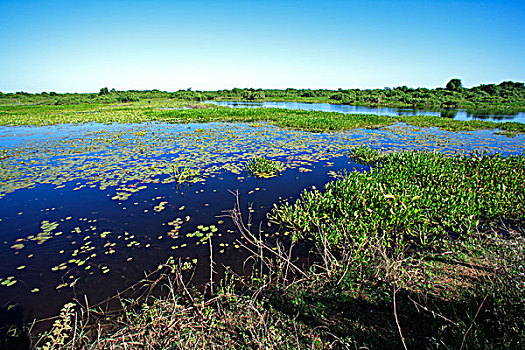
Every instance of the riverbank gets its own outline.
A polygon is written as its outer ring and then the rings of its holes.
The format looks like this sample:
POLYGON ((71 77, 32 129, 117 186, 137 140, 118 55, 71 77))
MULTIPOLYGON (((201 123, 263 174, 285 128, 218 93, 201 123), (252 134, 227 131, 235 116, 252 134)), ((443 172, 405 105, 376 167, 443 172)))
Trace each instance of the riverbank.
POLYGON ((385 154, 366 148, 353 150, 353 159, 372 165, 374 170, 368 173, 353 172, 319 190, 306 190, 297 202, 277 204, 268 216, 270 224, 283 234, 288 231, 291 240, 260 240, 259 229, 248 226, 246 208, 235 207, 229 214, 253 251, 253 259, 260 268, 249 278, 232 274, 225 280, 208 284, 204 293, 187 289, 181 264, 171 261, 162 267, 163 275, 151 281, 152 285, 163 285, 167 292, 165 298, 145 297, 122 301, 122 311, 116 315, 75 305, 66 305, 51 332, 43 336, 36 345, 51 348, 143 348, 145 343, 154 348, 274 348, 278 349, 307 348, 453 348, 484 349, 521 348, 525 337, 525 317, 522 313, 525 253, 523 231, 525 212, 525 159, 522 155, 507 157, 492 155, 451 156, 417 151, 385 154), (292 242, 310 242, 315 258, 307 269, 293 259, 292 242))

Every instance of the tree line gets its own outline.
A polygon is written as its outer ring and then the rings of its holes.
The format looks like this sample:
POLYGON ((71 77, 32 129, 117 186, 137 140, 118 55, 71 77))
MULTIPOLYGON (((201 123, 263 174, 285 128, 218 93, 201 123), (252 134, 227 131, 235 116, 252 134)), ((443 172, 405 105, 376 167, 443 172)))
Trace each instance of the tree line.
POLYGON ((60 105, 102 103, 124 103, 156 99, 171 99, 184 101, 227 100, 250 101, 288 101, 323 102, 354 105, 373 106, 407 107, 421 109, 494 109, 515 111, 520 110, 525 110, 525 84, 521 82, 505 81, 498 84, 483 84, 470 88, 464 88, 460 79, 454 78, 449 81, 445 87, 432 89, 424 88, 410 88, 406 86, 391 88, 387 87, 380 89, 340 89, 336 90, 322 89, 271 89, 237 88, 213 91, 203 91, 188 89, 171 92, 156 90, 135 90, 119 91, 105 87, 97 93, 64 93, 60 94, 53 92, 31 93, 24 92, 8 93, 0 93, 0 104, 7 104, 15 103, 60 105))

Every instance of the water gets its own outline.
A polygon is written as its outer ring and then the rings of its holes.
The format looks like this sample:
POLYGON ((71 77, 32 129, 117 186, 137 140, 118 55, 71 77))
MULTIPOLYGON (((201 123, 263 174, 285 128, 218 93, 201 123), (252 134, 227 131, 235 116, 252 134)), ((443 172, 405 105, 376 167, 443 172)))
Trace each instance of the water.
POLYGON ((208 281, 210 260, 209 232, 216 230, 211 238, 214 261, 218 273, 225 265, 242 274, 248 253, 240 247, 245 242, 226 213, 236 204, 236 192, 246 219, 250 213, 254 228, 262 224, 263 234, 274 235, 266 225, 266 214, 276 202, 296 199, 304 188, 321 187, 341 175, 342 171, 367 171, 366 167, 351 162, 347 154, 352 147, 363 145, 390 150, 413 149, 435 150, 448 153, 478 151, 507 154, 522 154, 525 147, 525 136, 506 137, 490 131, 455 133, 432 128, 420 129, 401 124, 377 130, 356 130, 332 133, 313 133, 282 129, 263 123, 247 124, 215 123, 182 125, 158 123, 104 125, 91 124, 38 127, 0 127, 0 178, 0 278, 3 284, 16 283, 0 286, 0 319, 6 322, 18 322, 55 315, 63 304, 74 298, 81 300, 87 298, 92 305, 132 285, 170 257, 196 269, 192 283, 199 284, 208 281), (245 164, 255 156, 261 156, 284 163, 285 168, 280 176, 262 180, 245 172, 245 164), (192 169, 199 175, 181 183, 176 176, 182 168, 192 169))
POLYGON ((281 102, 247 102, 225 101, 204 101, 207 103, 235 108, 278 108, 298 110, 304 110, 330 112, 336 112, 346 114, 367 114, 387 116, 414 116, 418 115, 431 116, 437 116, 466 121, 471 120, 484 120, 496 122, 505 122, 509 121, 525 123, 525 112, 520 112, 516 114, 506 115, 478 114, 474 114, 464 110, 453 110, 433 111, 405 108, 375 107, 354 106, 348 105, 321 103, 281 102))

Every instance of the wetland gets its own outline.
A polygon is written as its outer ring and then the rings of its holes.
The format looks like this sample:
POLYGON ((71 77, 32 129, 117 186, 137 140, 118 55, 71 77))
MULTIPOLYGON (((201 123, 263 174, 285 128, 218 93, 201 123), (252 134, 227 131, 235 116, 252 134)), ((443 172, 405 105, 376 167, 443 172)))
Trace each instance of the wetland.
MULTIPOLYGON (((404 321, 414 345, 427 345, 445 335, 462 338, 471 323, 465 321, 488 293, 484 286, 467 291, 477 281, 492 281, 494 302, 508 297, 511 307, 501 306, 519 332, 505 334, 512 342, 520 336, 522 319, 509 311, 522 295, 512 288, 521 285, 522 249, 519 239, 523 223, 525 126, 519 118, 512 122, 449 119, 434 115, 401 115, 351 114, 271 108, 234 108, 198 105, 168 100, 154 100, 119 104, 2 106, 0 124, 0 214, 0 307, 4 326, 57 316, 70 301, 97 305, 141 281, 147 273, 170 261, 183 271, 188 286, 200 286, 221 300, 236 295, 225 282, 232 275, 261 293, 262 300, 244 292, 236 296, 235 303, 254 314, 242 316, 256 321, 256 314, 265 307, 280 330, 263 333, 259 345, 293 328, 299 342, 321 348, 334 341, 344 344, 375 344, 370 332, 380 324, 363 322, 356 303, 379 313, 387 309, 391 323, 391 306, 384 306, 398 297, 408 310, 410 297, 429 295, 433 302, 416 301, 428 311, 449 301, 455 327, 439 324, 406 311, 404 321), (281 251, 279 243, 291 250, 297 242, 294 258, 312 259, 295 280, 305 280, 303 289, 297 288, 289 274, 283 277, 277 264, 290 264, 290 255, 269 253, 253 256, 257 250, 281 251), (449 257, 449 251, 462 266, 478 266, 458 277, 459 289, 447 289, 448 267, 436 265, 449 257), (512 281, 491 275, 488 257, 501 255, 512 281), (421 340, 410 320, 413 315, 432 323, 426 340, 421 340), (342 303, 347 316, 329 314, 334 303, 342 303), (246 269, 247 259, 263 262, 265 269, 246 269), (299 314, 298 326, 286 315, 299 314), (496 287, 502 285, 513 290, 506 294, 496 287), (341 328, 330 323, 344 317, 341 328), (460 290, 464 299, 452 296, 460 290)), ((180 337, 196 346, 209 346, 203 329, 180 337)), ((380 339, 399 342, 397 331, 382 327, 380 339)), ((193 311, 218 310, 201 294, 202 304, 193 311)), ((207 313, 203 323, 222 324, 217 314, 207 313)), ((125 317, 142 315, 134 307, 124 308, 125 317)), ((177 314, 195 328, 194 314, 177 314)), ((243 338, 230 344, 256 346, 243 338)), ((485 334, 479 331, 472 340, 483 343, 485 334)), ((241 317, 239 309, 232 308, 227 316, 241 317)), ((166 309, 163 298, 151 302, 166 309)))

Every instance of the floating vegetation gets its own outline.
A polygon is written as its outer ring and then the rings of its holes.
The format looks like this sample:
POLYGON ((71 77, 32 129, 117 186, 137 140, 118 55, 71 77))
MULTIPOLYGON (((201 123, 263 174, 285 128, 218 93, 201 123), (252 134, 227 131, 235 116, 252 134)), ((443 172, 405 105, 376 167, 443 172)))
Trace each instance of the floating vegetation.
POLYGON ((169 237, 175 239, 179 238, 179 231, 181 227, 184 222, 182 218, 176 218, 176 219, 170 222, 168 222, 168 225, 172 226, 172 227, 168 233, 167 233, 169 237))
POLYGON ((164 201, 162 202, 161 202, 152 209, 156 212, 160 212, 164 210, 165 209, 165 205, 169 202, 164 201))
POLYGON ((382 159, 384 155, 383 153, 377 150, 373 149, 368 146, 358 146, 360 147, 353 148, 350 152, 350 158, 356 162, 361 164, 368 165, 372 165, 376 163, 382 159))
POLYGON ((246 170, 251 174, 255 176, 264 178, 268 178, 276 176, 279 172, 283 171, 284 167, 282 163, 278 161, 273 161, 268 159, 264 157, 253 157, 246 165, 246 170))
POLYGON ((193 169, 188 167, 182 166, 181 167, 175 166, 173 172, 173 176, 178 183, 193 182, 198 182, 203 180, 198 177, 200 175, 200 171, 197 169, 193 169))
POLYGON ((41 222, 41 227, 40 227, 42 231, 35 236, 28 236, 27 238, 30 240, 37 241, 38 244, 42 244, 46 242, 48 240, 54 235, 59 235, 63 232, 59 232, 53 233, 53 232, 58 226, 58 222, 50 222, 46 220, 45 220, 41 222))
POLYGON ((11 248, 15 250, 20 250, 24 248, 24 244, 20 243, 18 243, 11 246, 11 248))
MULTIPOLYGON (((137 103, 124 109, 119 105, 75 105, 63 106, 21 105, 2 106, 3 117, 0 121, 0 125, 18 126, 23 125, 41 126, 46 125, 90 123, 142 123, 154 121, 176 123, 205 122, 271 122, 281 127, 290 127, 312 131, 349 130, 359 128, 376 128, 388 126, 398 122, 404 122, 417 126, 429 127, 433 126, 448 130, 458 131, 499 128, 499 130, 525 132, 525 125, 515 122, 497 123, 476 120, 468 121, 462 121, 436 116, 390 116, 367 114, 345 114, 329 112, 292 110, 285 110, 278 108, 257 108, 253 109, 241 108, 219 108, 208 105, 198 105, 194 108, 180 109, 154 109, 148 104, 137 103)), ((144 130, 135 130, 133 136, 141 138, 149 136, 148 132, 144 130)), ((196 136, 200 133, 205 132, 207 128, 199 127, 192 133, 196 136)), ((116 140, 107 139, 103 141, 110 145, 116 140)))
POLYGON ((17 282, 17 280, 13 277, 15 276, 9 276, 5 278, 6 279, 0 278, 0 285, 7 287, 10 287, 16 284, 17 282))
POLYGON ((131 193, 125 192, 117 192, 116 195, 111 198, 113 200, 124 201, 128 199, 131 195, 131 193))
MULTIPOLYGON (((448 153, 484 150, 491 153, 521 154, 525 146, 525 136, 518 134, 512 139, 489 131, 458 134, 436 130, 431 131, 398 124, 382 129, 312 134, 308 132, 278 128, 267 123, 249 124, 220 124, 216 123, 179 125, 156 124, 87 125, 82 126, 64 125, 51 128, 13 128, 19 136, 13 139, 0 133, 0 146, 5 142, 0 177, 0 200, 10 210, 3 210, 0 224, 4 233, 5 250, 13 257, 0 271, 1 276, 17 276, 3 283, 12 287, 3 291, 30 295, 25 301, 36 300, 38 296, 30 293, 35 272, 41 274, 47 283, 38 287, 47 292, 56 288, 65 296, 68 288, 91 288, 99 283, 118 285, 122 280, 112 278, 126 266, 124 281, 129 282, 135 268, 145 270, 163 256, 170 254, 184 259, 191 256, 201 247, 207 251, 211 240, 213 250, 230 259, 229 249, 241 249, 231 223, 220 219, 212 226, 210 221, 230 205, 231 196, 227 191, 242 187, 241 196, 250 201, 277 199, 283 193, 274 193, 269 183, 258 179, 282 174, 270 182, 274 185, 295 188, 283 198, 298 194, 303 176, 311 181, 315 177, 322 177, 324 182, 343 175, 342 169, 353 170, 348 155, 355 147, 367 144, 373 149, 425 149, 448 153), (35 199, 23 207, 12 205, 10 200, 20 198, 35 199), (247 164, 253 165, 253 176, 246 176, 247 164)), ((266 202, 264 211, 271 207, 271 202, 266 202)), ((248 213, 255 216, 253 208, 248 213)))
MULTIPOLYGON (((256 158, 272 159, 281 163, 287 169, 302 168, 301 172, 308 172, 308 165, 328 157, 343 156, 347 151, 364 144, 377 145, 390 150, 417 148, 450 152, 466 152, 470 149, 484 149, 491 152, 518 153, 523 151, 523 135, 510 139, 491 132, 459 135, 440 131, 436 132, 400 125, 377 131, 357 130, 350 133, 314 134, 298 131, 280 129, 263 124, 254 129, 246 125, 210 124, 199 135, 178 125, 150 125, 86 128, 76 130, 73 126, 63 127, 65 132, 72 134, 71 138, 55 140, 55 134, 48 140, 35 144, 30 136, 17 147, 7 149, 8 158, 2 161, 0 197, 20 189, 30 188, 40 184, 63 186, 69 183, 76 183, 75 190, 95 187, 102 191, 111 191, 110 198, 121 203, 156 181, 166 184, 175 183, 185 184, 204 183, 207 178, 226 172, 240 175, 246 168, 246 163, 256 158), (146 136, 137 139, 128 134, 147 129, 146 136), (148 149, 148 155, 140 154, 143 149, 148 149)), ((273 174, 274 170, 262 168, 253 170, 273 174)))
MULTIPOLYGON (((202 225, 198 225, 196 231, 192 232, 186 234, 186 238, 198 238, 198 241, 196 241, 196 245, 205 244, 207 244, 211 236, 212 237, 218 230, 218 229, 215 225, 207 226, 202 225)), ((181 247, 185 246, 186 245, 181 245, 181 247)))

